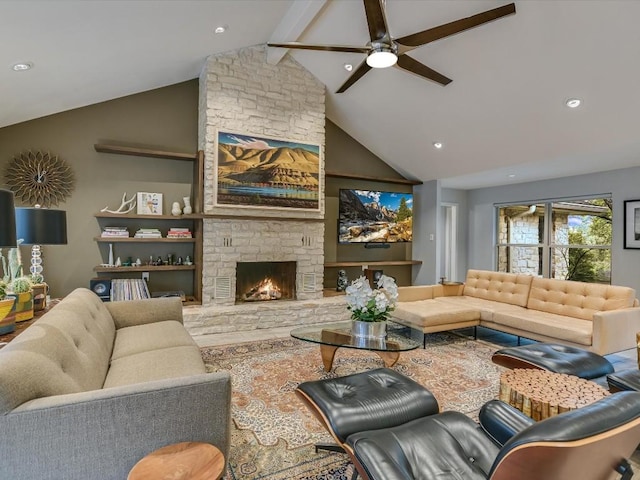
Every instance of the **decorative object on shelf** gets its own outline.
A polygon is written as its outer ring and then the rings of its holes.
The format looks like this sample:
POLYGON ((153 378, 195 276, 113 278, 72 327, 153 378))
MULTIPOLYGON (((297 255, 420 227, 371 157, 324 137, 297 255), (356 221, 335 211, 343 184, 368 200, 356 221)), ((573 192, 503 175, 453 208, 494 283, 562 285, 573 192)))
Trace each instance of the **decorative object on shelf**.
POLYGON ((24 276, 13 279, 12 281, 8 286, 9 291, 8 296, 11 296, 16 300, 9 316, 14 318, 15 323, 32 319, 34 315, 33 296, 32 284, 29 278, 24 276))
POLYGON ((109 243, 109 251, 108 262, 108 266, 113 266, 114 264, 114 259, 113 244, 111 243, 109 243))
POLYGON ((121 267, 122 265, 122 263, 120 257, 117 257, 117 258, 114 265, 116 267, 121 267))
POLYGON ((185 258, 184 265, 189 265, 187 266, 193 265, 191 258, 188 254, 185 258))
POLYGON ((126 197, 126 192, 124 192, 122 198, 121 205, 115 210, 111 210, 106 206, 100 210, 102 212, 116 214, 126 214, 132 211, 136 206, 136 197, 132 195, 131 199, 127 200, 126 197))
POLYGON ((336 291, 340 292, 345 291, 348 285, 348 278, 345 270, 341 269, 338 272, 336 291))
POLYGON ((364 274, 365 276, 368 280, 371 287, 371 288, 375 288, 380 278, 383 274, 383 270, 375 269, 370 269, 368 268, 364 270, 364 274))
POLYGON ((20 239, 27 245, 32 245, 32 254, 30 272, 32 276, 41 276, 43 282, 43 270, 41 254, 41 245, 60 245, 67 244, 67 235, 66 212, 61 210, 42 208, 15 208, 16 222, 16 235, 20 239))
POLYGON ((384 337, 386 333, 386 321, 397 304, 398 290, 395 280, 391 277, 382 274, 377 283, 378 288, 372 289, 366 277, 361 276, 352 282, 346 289, 347 308, 351 311, 352 327, 352 334, 356 336, 376 338, 384 337), (375 325, 377 323, 382 325, 375 325))
POLYGON ((626 200, 624 203, 624 249, 640 249, 640 200, 626 200))
POLYGON ((321 149, 320 145, 222 131, 218 131, 216 160, 214 171, 216 175, 214 204, 218 206, 288 209, 320 211, 320 179, 321 149))
POLYGON ((171 213, 173 216, 179 216, 182 212, 179 202, 173 202, 172 206, 171 213))
POLYGON ((15 223, 14 202, 14 196, 13 192, 4 189, 0 189, 0 248, 5 247, 13 247, 17 246, 15 223))
POLYGON ((190 198, 188 197, 183 197, 184 206, 183 211, 182 213, 186 215, 191 214, 192 212, 192 208, 190 202, 190 198))
POLYGON ((9 187, 22 201, 31 205, 39 205, 47 207, 55 206, 64 201, 73 191, 75 180, 70 166, 61 158, 48 152, 37 151, 33 152, 29 151, 15 155, 9 163, 6 172, 6 182, 9 187))
POLYGON ((142 215, 162 215, 163 211, 163 193, 137 192, 137 214, 142 215))

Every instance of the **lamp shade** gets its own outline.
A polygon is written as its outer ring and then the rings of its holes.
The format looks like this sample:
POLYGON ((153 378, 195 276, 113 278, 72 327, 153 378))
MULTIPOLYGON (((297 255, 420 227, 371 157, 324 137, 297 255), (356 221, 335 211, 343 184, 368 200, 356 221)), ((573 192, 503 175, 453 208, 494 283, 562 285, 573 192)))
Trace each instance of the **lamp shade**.
POLYGON ((17 239, 22 239, 24 244, 29 245, 50 245, 67 244, 66 211, 41 208, 15 208, 16 235, 17 239))
POLYGON ((17 245, 16 238, 15 211, 14 206, 14 193, 8 190, 0 189, 0 247, 14 247, 17 245))

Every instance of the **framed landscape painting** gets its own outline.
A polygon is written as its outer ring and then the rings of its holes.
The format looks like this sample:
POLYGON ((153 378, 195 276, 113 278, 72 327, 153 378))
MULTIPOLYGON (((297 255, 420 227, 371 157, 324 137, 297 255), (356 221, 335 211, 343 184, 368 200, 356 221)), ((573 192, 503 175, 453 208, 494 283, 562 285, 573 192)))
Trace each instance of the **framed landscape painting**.
POLYGON ((230 132, 219 130, 217 135, 215 204, 219 206, 290 209, 320 211, 320 162, 321 150, 320 145, 230 132))
POLYGON ((640 200, 628 200, 624 202, 624 249, 640 249, 640 200))

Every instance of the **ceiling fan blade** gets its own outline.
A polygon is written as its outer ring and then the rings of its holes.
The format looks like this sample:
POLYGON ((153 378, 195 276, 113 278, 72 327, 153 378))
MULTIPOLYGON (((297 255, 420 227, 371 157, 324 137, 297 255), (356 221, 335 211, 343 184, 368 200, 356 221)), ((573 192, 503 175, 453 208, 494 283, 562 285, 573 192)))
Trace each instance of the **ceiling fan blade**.
POLYGON ((358 67, 347 80, 335 93, 342 93, 345 91, 364 75, 372 68, 367 64, 365 59, 358 67))
POLYGON ((407 55, 399 55, 396 67, 433 81, 444 86, 452 82, 452 80, 412 58, 407 55))
POLYGON ((388 29, 384 12, 382 5, 382 0, 363 0, 371 41, 375 41, 381 39, 386 36, 388 36, 388 29))
POLYGON ((341 46, 342 45, 319 45, 303 44, 296 42, 291 42, 287 43, 267 43, 267 46, 272 47, 295 49, 322 51, 346 52, 349 53, 369 53, 372 49, 369 47, 341 46))
POLYGON ((508 15, 515 14, 515 4, 513 3, 490 10, 465 18, 442 25, 417 33, 400 38, 394 41, 405 46, 415 47, 423 45, 461 32, 481 25, 508 15))

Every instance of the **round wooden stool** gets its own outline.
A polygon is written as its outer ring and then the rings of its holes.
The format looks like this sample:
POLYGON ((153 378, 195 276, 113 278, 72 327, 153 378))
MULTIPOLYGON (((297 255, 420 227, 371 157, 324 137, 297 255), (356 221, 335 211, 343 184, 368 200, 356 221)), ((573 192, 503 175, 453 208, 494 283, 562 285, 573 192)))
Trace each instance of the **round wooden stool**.
POLYGON ((163 447, 147 455, 136 464, 129 473, 127 480, 215 480, 220 479, 223 473, 225 463, 223 454, 214 446, 210 444, 197 442, 184 442, 163 447))

